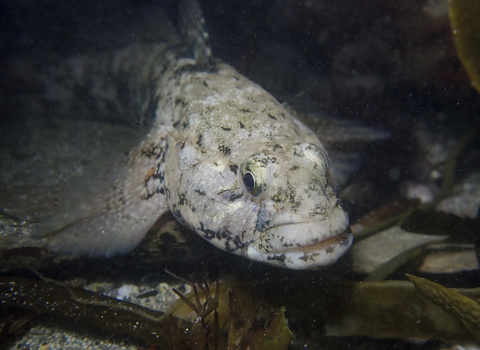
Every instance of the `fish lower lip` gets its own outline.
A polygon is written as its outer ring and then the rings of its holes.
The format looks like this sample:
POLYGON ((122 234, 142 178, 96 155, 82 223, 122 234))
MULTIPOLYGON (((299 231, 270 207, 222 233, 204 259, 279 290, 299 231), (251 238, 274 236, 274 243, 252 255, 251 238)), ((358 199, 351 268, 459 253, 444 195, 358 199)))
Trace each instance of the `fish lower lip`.
POLYGON ((288 248, 282 251, 272 252, 273 253, 278 253, 287 252, 292 253, 296 251, 307 253, 313 253, 320 250, 328 250, 328 248, 342 243, 343 242, 348 242, 351 235, 351 230, 349 226, 345 231, 334 236, 324 240, 320 242, 305 246, 300 247, 288 248))
POLYGON ((284 224, 271 228, 263 233, 255 240, 246 246, 243 251, 244 255, 250 259, 256 261, 279 267, 298 270, 309 269, 316 269, 328 266, 334 263, 346 252, 353 242, 353 236, 348 225, 348 217, 341 209, 332 213, 330 219, 316 222, 284 224))
POLYGON ((341 208, 337 207, 323 220, 307 222, 290 223, 286 223, 271 227, 267 230, 261 233, 252 244, 259 253, 275 254, 284 252, 288 252, 307 249, 312 250, 314 246, 321 250, 331 247, 335 243, 341 242, 341 234, 345 233, 348 228, 348 216, 341 208))

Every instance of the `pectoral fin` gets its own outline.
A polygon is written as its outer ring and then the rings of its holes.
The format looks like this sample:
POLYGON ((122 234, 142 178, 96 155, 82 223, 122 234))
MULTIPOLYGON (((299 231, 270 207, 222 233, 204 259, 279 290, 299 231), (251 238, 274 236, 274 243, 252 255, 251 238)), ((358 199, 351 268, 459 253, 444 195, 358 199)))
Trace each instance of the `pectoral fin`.
POLYGON ((47 248, 55 252, 77 255, 102 256, 110 257, 119 254, 123 254, 133 249, 142 239, 160 216, 168 210, 163 183, 164 156, 168 148, 166 141, 161 139, 157 133, 151 133, 141 145, 131 153, 126 161, 117 164, 112 171, 111 181, 102 182, 102 186, 96 185, 94 189, 84 189, 88 194, 83 194, 77 203, 74 198, 63 211, 41 222, 36 229, 34 236, 48 238, 47 248))

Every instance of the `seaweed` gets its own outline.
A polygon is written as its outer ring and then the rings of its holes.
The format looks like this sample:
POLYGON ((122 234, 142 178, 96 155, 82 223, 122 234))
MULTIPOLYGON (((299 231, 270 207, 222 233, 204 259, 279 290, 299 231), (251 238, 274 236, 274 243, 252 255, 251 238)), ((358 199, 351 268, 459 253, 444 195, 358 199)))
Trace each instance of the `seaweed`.
MULTIPOLYGON (((0 277, 0 305, 9 307, 32 311, 38 314, 48 314, 68 321, 82 324, 112 332, 130 335, 143 340, 148 343, 169 343, 169 337, 165 326, 161 323, 163 313, 146 308, 127 302, 104 296, 100 294, 80 289, 69 288, 56 283, 17 277, 13 278, 5 277, 0 277)), ((188 325, 184 322, 178 320, 183 325, 188 325)))
POLYGON ((432 281, 423 278, 408 274, 405 276, 414 284, 416 289, 421 295, 439 306, 445 311, 458 317, 472 334, 476 338, 480 341, 480 303, 451 289, 445 287, 432 281))
POLYGON ((6 309, 8 310, 0 310, 0 344, 4 344, 13 337, 17 336, 23 333, 29 326, 36 316, 36 314, 31 312, 26 311, 20 312, 16 312, 13 310, 6 309))
MULTIPOLYGON (((48 314, 60 320, 92 326, 108 334, 125 334, 140 340, 146 348, 152 344, 160 349, 186 350, 191 349, 287 349, 293 337, 284 315, 287 309, 291 325, 296 334, 297 341, 304 335, 308 335, 308 341, 317 341, 333 336, 356 336, 410 338, 426 339, 433 338, 448 340, 471 339, 461 321, 420 296, 408 281, 352 282, 326 276, 314 280, 306 275, 300 282, 305 288, 299 293, 299 284, 285 278, 253 283, 218 284, 213 288, 207 284, 198 284, 189 295, 178 294, 181 298, 164 314, 91 292, 66 287, 60 283, 21 278, 0 277, 0 303, 1 307, 21 309, 38 314, 48 314)), ((473 298, 479 298, 479 289, 461 291, 473 298)))
POLYGON ((456 48, 459 56, 466 69, 472 83, 476 90, 480 92, 480 21, 478 20, 480 15, 480 5, 477 1, 465 0, 449 0, 449 15, 454 35, 456 48))
MULTIPOLYGON (((21 309, 40 314, 49 314, 55 317, 97 328, 107 332, 130 335, 148 344, 154 344, 161 348, 182 350, 193 349, 263 349, 271 347, 277 349, 287 349, 292 336, 284 316, 284 308, 275 309, 267 313, 256 303, 247 303, 240 299, 233 290, 229 290, 228 312, 219 308, 220 299, 219 295, 220 287, 217 282, 214 295, 211 294, 208 284, 194 286, 193 302, 186 296, 175 290, 181 301, 193 310, 197 317, 193 323, 178 317, 149 309, 124 301, 81 289, 71 288, 57 281, 47 279, 36 273, 42 280, 0 277, 0 306, 21 309), (220 324, 220 319, 225 320, 220 324)), ((10 332, 7 324, 5 332, 10 332)))
POLYGON ((216 283, 215 295, 212 297, 208 284, 198 286, 206 301, 202 302, 198 289, 194 286, 193 302, 178 291, 174 290, 181 300, 195 312, 197 318, 192 328, 187 331, 188 336, 184 340, 188 342, 187 349, 252 349, 287 349, 291 341, 292 334, 287 325, 287 321, 284 316, 285 307, 277 308, 267 313, 255 302, 251 300, 246 302, 245 298, 239 298, 233 289, 228 290, 228 312, 219 316, 220 289, 218 283, 216 283), (213 313, 213 319, 206 318, 213 313), (220 322, 222 317, 225 322, 220 322))

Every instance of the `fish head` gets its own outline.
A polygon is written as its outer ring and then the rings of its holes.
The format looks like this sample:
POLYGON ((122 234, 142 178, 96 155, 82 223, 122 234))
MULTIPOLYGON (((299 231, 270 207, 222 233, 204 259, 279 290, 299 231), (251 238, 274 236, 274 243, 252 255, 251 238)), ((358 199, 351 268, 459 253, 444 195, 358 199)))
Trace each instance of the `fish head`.
POLYGON ((219 64, 215 72, 210 73, 202 72, 190 77, 189 86, 177 99, 191 101, 188 105, 178 104, 176 115, 181 116, 185 122, 178 124, 172 136, 165 162, 165 189, 170 210, 180 222, 190 227, 216 247, 231 253, 244 256, 251 260, 289 269, 313 269, 331 265, 346 252, 352 243, 352 236, 348 230, 348 216, 339 204, 334 192, 327 182, 329 163, 325 150, 315 133, 297 119, 270 94, 235 71, 230 66, 219 64))
POLYGON ((210 243, 225 251, 246 257, 251 260, 289 269, 315 269, 331 265, 346 252, 352 243, 352 236, 348 229, 348 216, 341 207, 332 189, 327 183, 328 159, 325 151, 320 143, 299 142, 274 151, 270 148, 244 157, 235 164, 215 153, 202 153, 194 144, 182 143, 179 149, 176 169, 177 173, 167 177, 172 212, 179 221, 189 226, 210 243))
POLYGON ((243 252, 249 259, 291 269, 311 269, 332 265, 352 244, 352 236, 348 229, 348 217, 344 210, 338 205, 338 201, 331 187, 327 184, 328 158, 321 144, 305 143, 298 143, 275 154, 262 153, 253 155, 243 161, 238 172, 238 181, 243 186, 247 202, 255 203, 256 208, 253 212, 256 216, 255 227, 251 229, 243 252))

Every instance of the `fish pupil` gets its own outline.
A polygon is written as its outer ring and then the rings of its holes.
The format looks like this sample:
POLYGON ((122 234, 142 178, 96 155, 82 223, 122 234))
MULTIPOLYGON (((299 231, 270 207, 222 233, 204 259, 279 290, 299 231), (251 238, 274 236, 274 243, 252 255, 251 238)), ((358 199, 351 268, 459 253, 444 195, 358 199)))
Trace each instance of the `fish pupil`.
POLYGON ((250 191, 254 188, 255 184, 255 180, 253 174, 249 172, 246 172, 243 177, 243 180, 244 184, 248 191, 250 191))

